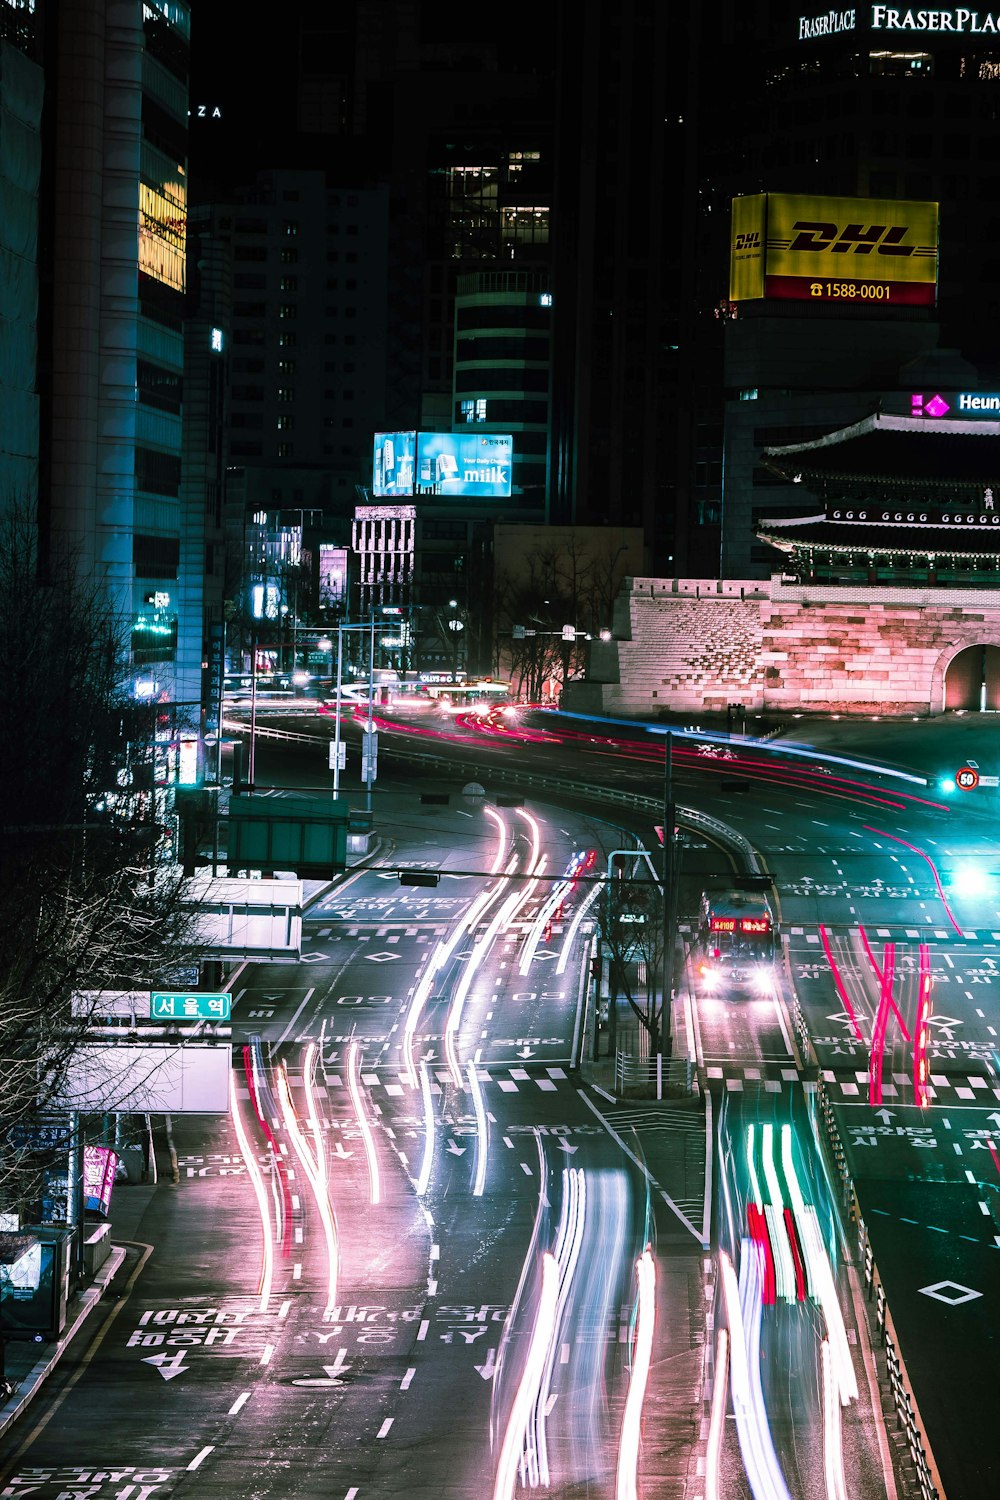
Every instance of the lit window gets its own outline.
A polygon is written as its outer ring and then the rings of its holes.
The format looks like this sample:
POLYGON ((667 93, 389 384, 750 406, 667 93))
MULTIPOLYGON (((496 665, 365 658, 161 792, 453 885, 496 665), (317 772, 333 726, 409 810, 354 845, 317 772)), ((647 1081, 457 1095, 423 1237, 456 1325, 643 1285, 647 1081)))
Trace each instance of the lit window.
POLYGON ((297 236, 298 232, 298 221, 285 221, 284 226, 284 234, 289 237, 297 236))
POLYGON ((223 330, 216 327, 212 327, 210 335, 210 347, 213 352, 222 352, 224 341, 223 330))
POLYGON ((283 304, 279 306, 278 315, 280 319, 291 319, 296 317, 296 309, 295 305, 283 304))
POLYGON ((296 363, 292 360, 280 360, 278 363, 278 371, 281 376, 293 376, 296 368, 296 363))
POLYGON ((298 290, 298 280, 297 276, 288 275, 290 276, 283 276, 280 281, 280 290, 283 292, 294 292, 298 290))
POLYGON ((294 429, 295 419, 293 415, 289 414, 281 415, 277 418, 277 429, 280 431, 288 431, 294 429))
POLYGON ((281 348, 290 348, 295 347, 297 340, 297 335, 293 332, 284 332, 278 335, 278 346, 281 348))
POLYGON ((277 392, 278 403, 287 404, 294 402, 295 398, 295 392, 294 388, 288 387, 280 387, 277 392))

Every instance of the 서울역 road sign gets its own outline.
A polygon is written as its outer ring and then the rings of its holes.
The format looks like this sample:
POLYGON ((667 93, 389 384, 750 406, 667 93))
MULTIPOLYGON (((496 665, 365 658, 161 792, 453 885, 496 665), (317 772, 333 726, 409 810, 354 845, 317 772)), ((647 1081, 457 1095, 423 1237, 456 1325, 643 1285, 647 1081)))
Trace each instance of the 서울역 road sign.
POLYGON ((978 786, 980 778, 977 769, 967 765, 959 769, 955 776, 955 783, 961 790, 973 790, 978 786))
POLYGON ((227 1021, 231 1015, 231 993, 185 993, 151 992, 150 1015, 152 1019, 227 1021))

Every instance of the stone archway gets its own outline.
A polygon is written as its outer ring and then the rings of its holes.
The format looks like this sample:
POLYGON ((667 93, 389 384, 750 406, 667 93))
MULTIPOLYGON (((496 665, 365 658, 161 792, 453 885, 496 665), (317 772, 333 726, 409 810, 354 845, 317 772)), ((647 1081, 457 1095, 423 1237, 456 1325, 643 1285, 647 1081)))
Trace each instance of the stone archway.
POLYGON ((943 675, 943 707, 945 711, 1000 711, 1000 646, 990 643, 979 642, 959 648, 946 665, 943 675))

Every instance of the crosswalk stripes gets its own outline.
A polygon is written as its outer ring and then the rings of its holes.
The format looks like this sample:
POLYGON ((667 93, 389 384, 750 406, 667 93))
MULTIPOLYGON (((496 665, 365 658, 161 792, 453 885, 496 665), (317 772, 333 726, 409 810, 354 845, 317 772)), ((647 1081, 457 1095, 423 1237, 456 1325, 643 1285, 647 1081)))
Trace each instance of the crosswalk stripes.
MULTIPOLYGON (((506 1093, 520 1092, 522 1088, 530 1090, 532 1086, 545 1093, 556 1092, 560 1082, 566 1081, 568 1076, 564 1068, 557 1066, 546 1066, 541 1071, 531 1072, 521 1067, 514 1067, 504 1070, 479 1066, 478 1080, 485 1085, 495 1083, 500 1090, 506 1093)), ((362 1084, 371 1089, 380 1089, 391 1098, 413 1092, 412 1085, 407 1081, 405 1073, 396 1066, 389 1072, 367 1071, 361 1075, 362 1084)), ((328 1072, 322 1084, 314 1085, 314 1093, 321 1097, 346 1086, 346 1078, 339 1073, 328 1072)), ((452 1079, 448 1069, 434 1070, 431 1085, 431 1093, 440 1093, 444 1085, 452 1079)), ((294 1086, 303 1084, 302 1076, 289 1073, 289 1082, 294 1086)), ((250 1097, 245 1093, 240 1097, 250 1097)))
MULTIPOLYGON (((994 1075, 959 1073, 954 1074, 930 1073, 927 1090, 931 1104, 969 1105, 977 1103, 993 1107, 1000 1098, 1000 1080, 994 1075)), ((734 1065, 710 1065, 705 1069, 709 1083, 723 1083, 728 1093, 738 1093, 757 1089, 767 1093, 781 1093, 786 1083, 798 1082, 799 1074, 795 1069, 780 1069, 780 1075, 761 1076, 767 1071, 759 1067, 734 1065)), ((868 1070, 840 1071, 826 1068, 819 1071, 833 1101, 858 1102, 868 1099, 868 1070)), ((885 1107, 915 1103, 912 1076, 903 1072, 894 1072, 883 1078, 882 1096, 885 1107)))

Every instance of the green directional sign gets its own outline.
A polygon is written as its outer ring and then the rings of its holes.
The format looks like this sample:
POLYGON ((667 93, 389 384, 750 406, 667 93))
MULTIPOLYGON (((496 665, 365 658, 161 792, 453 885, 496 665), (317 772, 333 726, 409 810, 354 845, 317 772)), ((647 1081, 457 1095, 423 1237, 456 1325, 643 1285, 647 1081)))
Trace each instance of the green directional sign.
POLYGON ((150 1015, 152 1019, 169 1020, 197 1020, 226 1021, 231 1017, 232 993, 180 992, 151 992, 150 1015))

